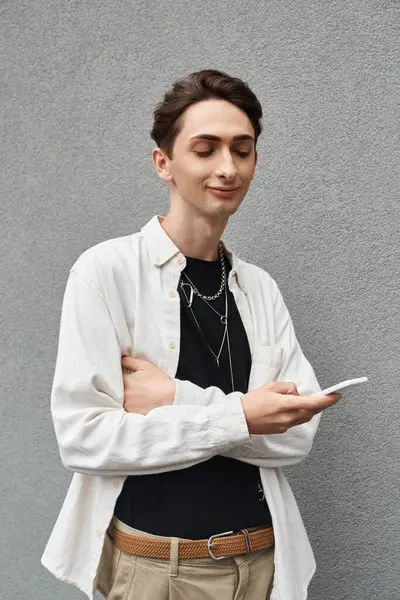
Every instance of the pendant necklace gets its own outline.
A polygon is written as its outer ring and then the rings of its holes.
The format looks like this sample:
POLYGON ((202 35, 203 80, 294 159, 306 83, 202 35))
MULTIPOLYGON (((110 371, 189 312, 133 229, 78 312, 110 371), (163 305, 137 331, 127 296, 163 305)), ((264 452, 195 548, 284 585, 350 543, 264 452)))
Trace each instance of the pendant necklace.
MULTIPOLYGON (((225 315, 223 315, 216 310, 207 300, 198 293, 197 294, 220 318, 221 324, 224 325, 224 332, 221 345, 218 353, 216 355, 206 340, 207 345, 215 359, 219 368, 220 368, 220 358, 225 341, 227 339, 228 352, 230 368, 231 381, 232 391, 234 391, 234 381, 232 363, 231 351, 229 334, 228 323, 228 302, 227 287, 225 282, 225 315)), ((186 298, 188 308, 189 308, 199 330, 204 335, 193 311, 192 306, 195 286, 186 273, 182 272, 182 273, 190 283, 181 282, 180 286, 186 298), (190 297, 188 298, 185 291, 185 286, 190 287, 190 297)))

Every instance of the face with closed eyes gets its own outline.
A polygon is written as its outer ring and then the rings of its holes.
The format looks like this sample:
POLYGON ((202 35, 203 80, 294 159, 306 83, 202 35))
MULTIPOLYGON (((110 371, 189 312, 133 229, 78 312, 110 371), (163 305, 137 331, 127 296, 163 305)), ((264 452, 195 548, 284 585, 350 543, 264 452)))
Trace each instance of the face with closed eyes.
POLYGON ((181 129, 175 140, 171 159, 159 148, 153 150, 153 161, 160 177, 164 180, 170 182, 171 194, 171 204, 192 214, 213 218, 228 217, 236 212, 247 192, 254 175, 257 157, 254 147, 254 130, 251 122, 244 111, 227 101, 219 99, 208 99, 196 103, 186 109, 181 118, 181 129))

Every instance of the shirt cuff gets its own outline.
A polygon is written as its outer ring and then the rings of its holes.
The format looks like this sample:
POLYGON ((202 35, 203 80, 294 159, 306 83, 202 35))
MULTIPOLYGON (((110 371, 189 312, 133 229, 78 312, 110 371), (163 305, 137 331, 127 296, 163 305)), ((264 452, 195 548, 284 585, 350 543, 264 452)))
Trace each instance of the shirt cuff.
POLYGON ((237 446, 243 445, 251 440, 241 399, 244 394, 241 392, 233 392, 228 396, 220 392, 224 399, 224 402, 207 402, 207 395, 205 390, 189 381, 176 379, 175 380, 176 385, 173 405, 192 405, 203 406, 207 408, 208 416, 208 420, 207 424, 210 429, 213 436, 213 441, 216 447, 221 451, 225 451, 237 446))

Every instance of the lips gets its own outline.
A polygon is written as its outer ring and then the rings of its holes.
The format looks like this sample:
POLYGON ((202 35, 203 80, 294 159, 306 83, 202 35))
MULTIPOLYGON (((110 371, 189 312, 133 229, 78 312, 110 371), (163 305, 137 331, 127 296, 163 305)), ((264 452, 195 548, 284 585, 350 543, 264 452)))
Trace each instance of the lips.
POLYGON ((211 189, 224 192, 225 191, 233 191, 239 188, 237 187, 230 188, 224 187, 213 187, 209 186, 209 189, 211 189))

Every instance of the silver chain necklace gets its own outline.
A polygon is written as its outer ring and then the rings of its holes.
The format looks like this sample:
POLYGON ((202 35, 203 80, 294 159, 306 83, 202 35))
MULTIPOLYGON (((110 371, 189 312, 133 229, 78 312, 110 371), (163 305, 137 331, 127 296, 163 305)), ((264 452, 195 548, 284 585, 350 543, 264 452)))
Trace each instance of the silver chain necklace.
POLYGON ((220 367, 220 356, 226 339, 227 341, 230 370, 232 390, 234 392, 234 382, 230 342, 228 324, 228 296, 226 282, 226 278, 225 265, 223 261, 223 253, 220 252, 222 266, 223 280, 225 284, 216 295, 211 297, 200 294, 186 273, 182 272, 182 276, 183 274, 190 283, 180 282, 180 286, 185 296, 188 306, 200 332, 202 332, 201 328, 196 318, 192 309, 193 295, 195 294, 207 304, 220 318, 221 323, 225 326, 221 345, 218 353, 216 355, 206 340, 207 345, 215 359, 217 363, 218 367, 220 367), (225 315, 223 315, 216 310, 207 300, 210 299, 214 299, 220 295, 225 287, 225 315), (187 286, 190 288, 190 299, 188 299, 184 287, 187 286))
MULTIPOLYGON (((220 242, 218 247, 219 251, 219 255, 221 262, 221 283, 220 287, 218 291, 215 295, 210 296, 202 295, 198 290, 195 285, 191 282, 191 289, 190 306, 193 300, 193 295, 197 295, 204 300, 214 300, 218 298, 222 293, 224 289, 226 282, 226 274, 224 254, 223 250, 223 246, 221 242, 220 242)), ((183 273, 187 278, 190 282, 190 280, 185 273, 183 273)))

